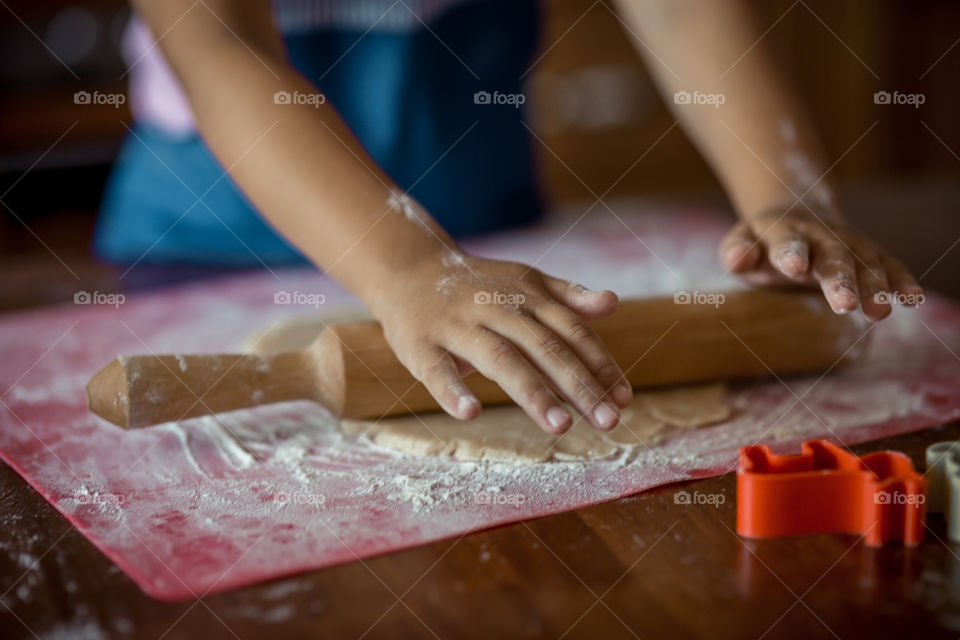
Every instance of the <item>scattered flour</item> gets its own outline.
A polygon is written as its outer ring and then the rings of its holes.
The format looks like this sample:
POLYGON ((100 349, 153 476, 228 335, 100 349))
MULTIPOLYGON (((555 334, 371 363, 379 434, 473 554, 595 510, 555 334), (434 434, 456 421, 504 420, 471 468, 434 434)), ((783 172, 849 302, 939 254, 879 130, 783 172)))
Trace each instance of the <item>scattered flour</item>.
POLYGON ((256 364, 255 368, 257 372, 262 373, 270 373, 272 369, 271 363, 268 357, 269 356, 261 355, 250 356, 255 358, 256 364))
POLYGON ((436 284, 436 292, 446 295, 450 295, 454 290, 459 277, 455 272, 450 274, 446 274, 439 279, 436 284))
POLYGON ((89 372, 54 375, 42 385, 30 386, 23 384, 14 385, 2 398, 7 404, 15 402, 31 405, 42 405, 57 402, 66 402, 75 399, 78 392, 82 393, 82 389, 90 379, 89 372))
POLYGON ((249 468, 256 462, 256 458, 247 450, 243 444, 233 433, 229 432, 223 421, 216 416, 208 416, 201 419, 206 426, 203 432, 213 438, 225 457, 235 469, 249 468))
POLYGON ((188 435, 181 423, 167 423, 153 427, 155 429, 165 429, 166 433, 172 434, 179 440, 181 447, 186 459, 193 470, 202 475, 207 475, 200 466, 191 449, 188 435))
POLYGON ((459 251, 451 250, 443 257, 442 264, 447 267, 463 267, 467 264, 465 255, 459 251))
POLYGON ((387 201, 387 205, 394 211, 401 214, 409 220, 416 223, 424 229, 429 229, 429 217, 413 199, 407 194, 392 189, 387 201))
MULTIPOLYGON (((358 555, 457 534, 509 518, 515 506, 486 504, 478 497, 523 498, 523 518, 623 496, 634 490, 718 470, 734 461, 736 448, 745 442, 769 440, 789 444, 835 431, 839 436, 891 417, 943 415, 944 407, 926 403, 923 390, 938 382, 930 367, 954 375, 955 360, 943 349, 958 339, 940 318, 922 316, 944 342, 937 341, 907 310, 897 309, 878 331, 877 347, 860 366, 824 378, 797 378, 786 381, 802 403, 775 381, 735 389, 735 416, 727 423, 665 440, 653 449, 640 449, 600 462, 554 462, 536 465, 407 457, 375 446, 363 438, 345 438, 330 415, 309 402, 267 406, 221 415, 222 425, 202 418, 122 433, 83 411, 83 388, 91 374, 119 349, 137 352, 143 345, 112 324, 84 323, 20 381, 38 354, 22 348, 11 361, 10 391, 4 400, 16 411, 37 413, 26 421, 51 448, 41 448, 12 416, 0 414, 0 441, 34 481, 55 496, 105 496, 119 482, 127 500, 119 506, 95 499, 96 506, 61 498, 56 506, 64 512, 82 508, 92 535, 136 567, 142 548, 126 527, 144 539, 167 562, 187 571, 195 559, 162 547, 181 533, 203 542, 196 552, 202 561, 224 569, 236 558, 214 557, 233 543, 249 548, 264 577, 330 560, 329 550, 343 550, 339 540, 358 545, 358 555), (274 496, 295 494, 323 493, 325 501, 280 505, 274 496), (83 478, 72 478, 50 452, 64 458, 83 478), (50 404, 54 410, 46 419, 30 405, 50 404)), ((559 245, 554 228, 541 239, 521 232, 484 246, 486 256, 505 259, 544 258, 536 265, 554 276, 579 279, 592 288, 610 288, 622 295, 670 294, 678 289, 719 290, 738 286, 734 278, 722 276, 713 253, 676 230, 694 229, 675 216, 656 211, 617 222, 590 215, 559 245), (603 252, 588 250, 602 241, 603 252)), ((277 287, 275 274, 265 274, 211 289, 208 283, 187 294, 156 294, 122 308, 124 320, 155 353, 186 353, 241 344, 248 334, 291 310, 263 303, 277 287)), ((298 596, 277 585, 273 605, 252 611, 270 621, 289 616, 286 599, 298 596)), ((107 634, 80 622, 49 631, 44 637, 99 637, 107 634)), ((34 593, 42 572, 34 569, 4 602, 34 593)), ((315 287, 316 272, 284 274, 287 289, 315 287)), ((47 548, 23 544, 9 562, 17 568, 47 548)), ((21 513, 0 513, 0 528, 19 528, 21 513)), ((66 590, 88 587, 83 575, 66 575, 66 590)), ((37 334, 54 340, 64 329, 53 324, 37 334)), ((5 355, 19 348, 14 340, 0 335, 5 355)), ((330 282, 329 298, 347 298, 330 282)), ((562 232, 572 220, 557 222, 562 232)), ((714 229, 719 239, 725 220, 714 229)))

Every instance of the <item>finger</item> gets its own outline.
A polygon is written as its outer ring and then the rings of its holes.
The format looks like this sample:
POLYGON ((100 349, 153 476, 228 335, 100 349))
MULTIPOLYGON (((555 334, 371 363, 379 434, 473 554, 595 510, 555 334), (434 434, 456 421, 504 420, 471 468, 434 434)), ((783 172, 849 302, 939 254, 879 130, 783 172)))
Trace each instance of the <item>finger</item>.
POLYGON ((813 269, 816 278, 819 282, 826 299, 834 312, 842 314, 857 309, 858 301, 856 282, 856 269, 851 252, 842 243, 824 242, 817 246, 813 258, 813 269))
POLYGON ((481 403, 463 382, 458 366, 453 357, 446 351, 438 347, 429 347, 416 356, 416 363, 411 369, 415 376, 426 388, 448 414, 462 420, 470 420, 480 414, 481 403))
POLYGON ((763 235, 763 240, 767 247, 767 258, 771 265, 778 271, 790 279, 797 279, 806 274, 810 266, 810 249, 808 241, 804 236, 783 222, 778 222, 768 227, 763 235))
POLYGON ((618 303, 618 298, 614 292, 608 290, 598 291, 589 290, 581 285, 543 274, 543 281, 549 293, 562 303, 572 309, 585 319, 593 319, 607 316, 615 310, 618 303))
POLYGON ((515 402, 546 432, 559 434, 569 429, 573 421, 571 414, 547 384, 543 377, 508 339, 488 329, 479 329, 473 339, 450 347, 456 355, 472 363, 479 373, 497 383, 510 398, 515 402))
POLYGON ((458 372, 461 378, 464 378, 473 373, 476 369, 470 363, 460 358, 454 357, 458 372))
POLYGON ((604 389, 584 363, 558 335, 530 316, 523 315, 519 316, 511 315, 509 319, 492 328, 512 342, 568 402, 596 428, 605 430, 614 428, 619 420, 619 410, 615 403, 608 399, 604 389))
POLYGON ((889 282, 890 289, 894 294, 898 294, 898 300, 903 300, 913 307, 923 302, 923 290, 909 270, 896 258, 884 255, 881 259, 886 271, 889 282))
POLYGON ((740 222, 729 231, 719 245, 719 255, 724 268, 733 273, 742 273, 756 268, 762 256, 760 247, 753 233, 745 222, 740 222))
POLYGON ((879 261, 873 257, 864 260, 863 264, 857 264, 857 284, 859 292, 860 304, 864 314, 869 320, 876 322, 886 317, 891 313, 891 309, 888 291, 888 282, 885 270, 879 261))
POLYGON ((606 346, 596 333, 575 313, 563 305, 548 303, 537 306, 534 310, 534 318, 566 342, 579 360, 583 362, 607 394, 622 408, 629 406, 633 399, 632 388, 621 369, 606 346))

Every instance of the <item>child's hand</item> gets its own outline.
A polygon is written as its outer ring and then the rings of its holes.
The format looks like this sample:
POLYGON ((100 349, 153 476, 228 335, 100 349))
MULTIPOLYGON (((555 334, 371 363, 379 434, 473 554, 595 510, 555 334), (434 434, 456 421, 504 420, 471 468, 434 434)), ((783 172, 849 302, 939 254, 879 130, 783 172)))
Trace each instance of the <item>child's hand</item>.
POLYGON ((371 307, 383 326, 386 338, 401 362, 421 381, 449 415, 470 420, 480 413, 480 403, 460 379, 475 370, 496 383, 548 433, 562 433, 572 425, 572 417, 557 393, 598 429, 609 430, 618 424, 619 410, 632 402, 632 390, 610 353, 584 320, 609 315, 617 305, 617 296, 609 291, 595 292, 547 275, 525 265, 477 258, 458 253, 430 256, 389 284, 371 307))
POLYGON ((802 204, 788 210, 775 209, 736 224, 720 244, 720 257, 726 268, 752 282, 762 284, 787 281, 805 284, 819 284, 832 309, 838 313, 847 313, 861 306, 866 317, 874 321, 884 318, 892 312, 889 301, 892 295, 915 299, 923 293, 915 279, 899 260, 889 255, 872 242, 851 228, 834 213, 818 211, 816 215, 802 204), (877 296, 881 291, 891 295, 877 296))

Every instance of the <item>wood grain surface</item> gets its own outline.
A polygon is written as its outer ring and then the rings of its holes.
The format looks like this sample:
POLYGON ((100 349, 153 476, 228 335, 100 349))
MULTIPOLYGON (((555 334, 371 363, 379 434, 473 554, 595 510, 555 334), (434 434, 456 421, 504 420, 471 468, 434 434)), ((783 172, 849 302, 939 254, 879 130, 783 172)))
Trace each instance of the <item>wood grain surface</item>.
MULTIPOLYGON (((0 465, 0 638, 353 638, 767 638, 957 638, 960 627, 960 546, 947 542, 941 517, 931 517, 925 543, 916 550, 893 546, 878 550, 868 549, 853 536, 835 535, 748 542, 735 535, 735 475, 667 486, 610 503, 516 524, 180 604, 158 603, 145 595, 8 467, 0 465), (680 491, 704 494, 721 505, 676 503, 680 491)), ((854 447, 859 454, 885 449, 903 450, 920 466, 926 445, 946 439, 960 439, 960 422, 854 447)))

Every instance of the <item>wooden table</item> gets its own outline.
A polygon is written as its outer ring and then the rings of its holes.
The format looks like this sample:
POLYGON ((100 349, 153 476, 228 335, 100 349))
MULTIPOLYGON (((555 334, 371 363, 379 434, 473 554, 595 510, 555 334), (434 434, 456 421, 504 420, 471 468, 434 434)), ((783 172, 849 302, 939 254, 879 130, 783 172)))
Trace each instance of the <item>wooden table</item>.
MULTIPOLYGON (((753 542, 742 541, 735 533, 735 475, 671 485, 606 504, 521 523, 181 604, 160 603, 149 598, 10 469, 0 464, 0 627, 0 638, 257 638, 261 637, 406 638, 562 637, 567 638, 956 638, 960 633, 960 546, 947 542, 942 518, 931 517, 926 543, 913 550, 895 546, 869 550, 853 536, 831 535, 753 542), (676 504, 678 490, 713 495, 720 506, 676 504)), ((922 468, 924 447, 936 441, 960 438, 960 423, 853 447, 860 454, 888 448, 904 451, 922 468)))
MULTIPOLYGON (((329 637, 355 639, 401 637, 449 638, 526 637, 604 638, 956 638, 960 636, 960 547, 945 542, 944 525, 939 516, 931 519, 927 542, 918 550, 892 547, 876 551, 855 543, 853 536, 820 536, 745 544, 732 532, 735 520, 735 478, 732 476, 674 485, 610 503, 467 536, 204 599, 201 603, 161 604, 144 596, 141 591, 8 468, 0 463, 0 638, 190 638, 329 637), (674 495, 680 489, 725 496, 720 507, 675 504, 674 495)), ((960 248, 953 250, 960 193, 954 180, 934 189, 930 184, 892 191, 879 185, 851 194, 851 217, 884 244, 893 247, 922 278, 921 283, 956 297, 960 248), (909 211, 913 224, 903 226, 903 211, 909 211)), ((67 226, 69 236, 84 237, 76 253, 65 259, 76 274, 69 272, 41 247, 30 260, 19 254, 0 260, 0 309, 20 308, 70 300, 77 289, 118 290, 118 272, 95 262, 86 253, 86 237, 67 226)), ((886 448, 904 450, 920 463, 923 449, 931 442, 960 437, 960 424, 854 447, 859 454, 886 448)), ((127 290, 196 278, 203 274, 144 266, 123 281, 127 290)), ((49 242, 60 220, 38 233, 49 242)))

